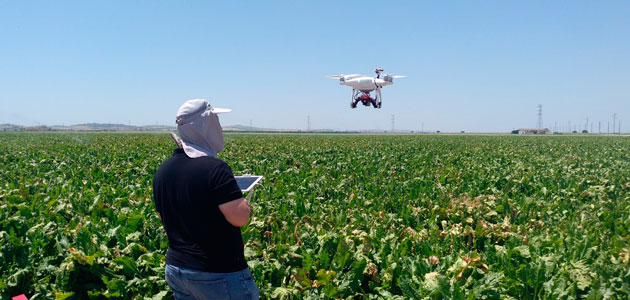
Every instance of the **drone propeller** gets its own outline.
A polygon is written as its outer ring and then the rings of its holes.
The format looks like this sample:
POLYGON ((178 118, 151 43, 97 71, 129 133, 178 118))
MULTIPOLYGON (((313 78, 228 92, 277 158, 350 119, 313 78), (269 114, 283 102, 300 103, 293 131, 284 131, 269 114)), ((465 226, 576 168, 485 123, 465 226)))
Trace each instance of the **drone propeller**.
POLYGON ((342 74, 338 75, 327 75, 326 77, 334 79, 347 78, 347 79, 352 77, 359 76, 359 74, 351 74, 343 75, 345 74, 342 74))

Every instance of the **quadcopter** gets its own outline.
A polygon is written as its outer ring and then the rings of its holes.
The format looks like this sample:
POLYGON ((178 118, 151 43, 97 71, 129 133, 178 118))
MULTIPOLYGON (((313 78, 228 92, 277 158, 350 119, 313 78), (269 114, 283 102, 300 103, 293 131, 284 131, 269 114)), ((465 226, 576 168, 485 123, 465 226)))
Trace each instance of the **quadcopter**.
POLYGON ((382 68, 377 68, 375 72, 377 76, 373 77, 356 74, 344 75, 345 74, 337 75, 329 75, 328 78, 339 79, 341 85, 349 86, 353 88, 351 101, 350 105, 353 109, 357 107, 358 102, 360 102, 365 106, 369 106, 370 104, 375 108, 381 108, 382 104, 381 87, 394 84, 392 79, 406 77, 401 75, 384 74, 382 68), (374 98, 370 97, 370 93, 375 90, 376 90, 374 98))

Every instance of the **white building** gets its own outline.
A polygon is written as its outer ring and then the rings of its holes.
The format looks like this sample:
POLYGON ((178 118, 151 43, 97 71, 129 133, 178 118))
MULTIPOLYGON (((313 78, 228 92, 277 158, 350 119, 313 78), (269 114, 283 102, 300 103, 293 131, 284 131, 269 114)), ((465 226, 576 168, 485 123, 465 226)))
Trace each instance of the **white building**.
POLYGON ((519 128, 518 130, 518 134, 549 134, 552 132, 547 128, 519 128))

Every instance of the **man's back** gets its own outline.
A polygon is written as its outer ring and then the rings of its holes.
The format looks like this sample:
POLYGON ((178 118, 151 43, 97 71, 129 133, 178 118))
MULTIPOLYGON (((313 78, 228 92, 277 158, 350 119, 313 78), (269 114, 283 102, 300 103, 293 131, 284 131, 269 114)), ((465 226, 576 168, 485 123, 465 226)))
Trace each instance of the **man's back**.
POLYGON ((169 247, 166 263, 174 266, 207 272, 220 273, 237 272, 247 267, 243 252, 243 244, 239 226, 235 227, 227 221, 218 206, 243 197, 228 165, 219 159, 212 157, 189 158, 182 149, 177 148, 172 157, 162 164, 156 173, 154 179, 154 199, 156 208, 162 219, 169 241, 169 247))

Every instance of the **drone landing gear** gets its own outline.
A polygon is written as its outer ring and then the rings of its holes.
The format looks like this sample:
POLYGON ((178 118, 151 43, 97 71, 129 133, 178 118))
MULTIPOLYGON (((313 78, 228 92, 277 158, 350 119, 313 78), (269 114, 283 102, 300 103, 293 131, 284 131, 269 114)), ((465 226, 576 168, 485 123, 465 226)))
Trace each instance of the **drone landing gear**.
POLYGON ((374 108, 381 108, 379 107, 378 106, 378 105, 376 101, 376 99, 371 99, 371 103, 374 108))
MULTIPOLYGON (((375 95, 374 104, 373 102, 374 107, 380 109, 382 105, 381 87, 377 87, 375 95)), ((380 73, 382 70, 380 67, 378 70, 377 68, 377 72, 380 76, 380 73), (379 71, 380 69, 380 72, 379 71)))

